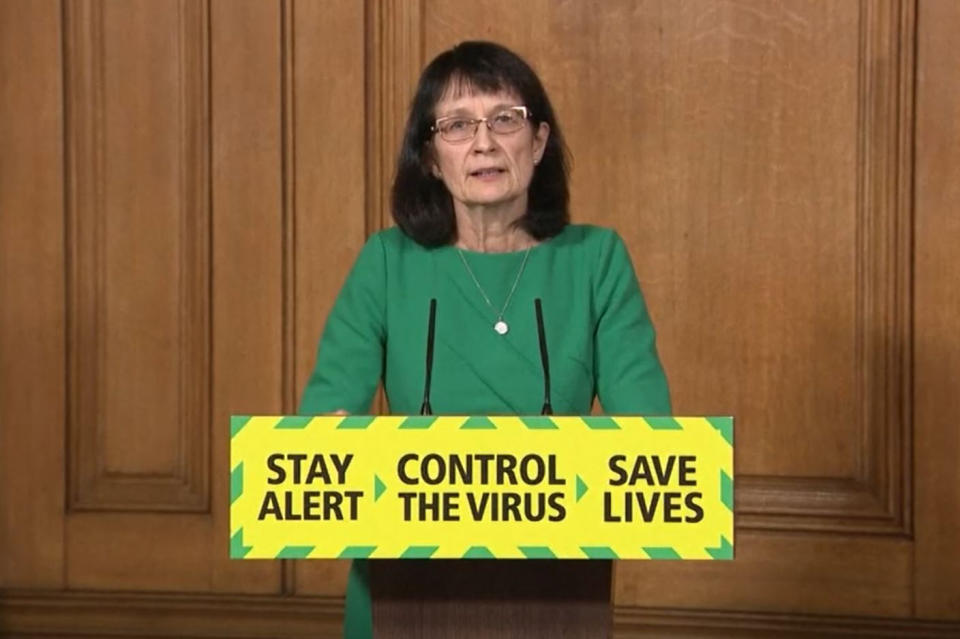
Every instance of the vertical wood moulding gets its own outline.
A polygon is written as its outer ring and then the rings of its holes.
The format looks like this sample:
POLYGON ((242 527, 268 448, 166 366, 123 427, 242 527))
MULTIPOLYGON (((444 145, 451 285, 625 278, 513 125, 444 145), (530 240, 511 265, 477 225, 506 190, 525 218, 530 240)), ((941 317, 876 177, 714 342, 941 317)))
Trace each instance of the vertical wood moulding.
POLYGON ((423 0, 396 2, 388 0, 366 0, 366 88, 367 128, 366 141, 367 175, 367 235, 388 226, 390 218, 390 186, 393 178, 396 158, 406 121, 407 113, 423 63, 423 0))
POLYGON ((186 463, 182 479, 199 493, 200 509, 210 510, 210 429, 212 425, 212 408, 211 237, 210 183, 211 179, 209 67, 209 0, 180 0, 178 34, 181 59, 181 89, 180 104, 182 159, 179 166, 182 186, 181 244, 185 249, 179 272, 179 283, 182 306, 180 321, 183 343, 180 364, 180 400, 181 457, 186 463))
POLYGON ((896 336, 900 341, 900 346, 895 354, 895 368, 902 372, 899 381, 900 402, 898 416, 899 450, 892 448, 888 463, 900 468, 900 477, 896 478, 899 495, 891 495, 900 502, 902 527, 907 534, 913 535, 913 409, 914 358, 913 354, 914 332, 913 316, 914 300, 914 265, 915 261, 914 240, 915 217, 914 198, 916 121, 916 71, 918 38, 917 17, 917 0, 907 0, 901 4, 899 31, 900 36, 898 98, 899 112, 897 184, 896 208, 898 212, 895 249, 900 261, 896 270, 898 279, 896 289, 898 297, 894 308, 899 313, 896 336))
POLYGON ((105 377, 105 292, 107 281, 104 258, 106 217, 105 118, 105 82, 104 1, 70 0, 63 4, 64 33, 66 244, 67 320, 67 424, 69 448, 67 501, 69 510, 144 510, 209 511, 210 350, 211 342, 210 310, 209 71, 208 2, 180 1, 177 6, 181 85, 178 103, 180 121, 179 228, 182 250, 176 273, 180 298, 179 320, 178 459, 171 475, 106 473, 103 452, 106 435, 102 412, 105 377))
POLYGON ((379 208, 382 185, 379 151, 379 121, 377 117, 380 107, 379 87, 380 83, 379 57, 378 53, 380 44, 379 29, 380 14, 378 0, 366 0, 364 7, 364 80, 365 124, 364 157, 366 181, 365 188, 365 235, 369 236, 373 230, 379 226, 380 213, 379 208))
POLYGON ((382 184, 380 156, 380 138, 379 115, 381 104, 379 92, 381 72, 379 54, 381 39, 379 34, 381 14, 378 0, 366 0, 364 7, 364 72, 365 124, 364 157, 366 181, 365 188, 365 235, 368 236, 379 227, 382 184))
POLYGON ((877 471, 876 459, 882 448, 884 437, 877 435, 885 432, 884 424, 876 419, 878 415, 874 409, 876 393, 879 389, 875 387, 877 360, 876 345, 869 340, 875 325, 872 314, 876 289, 873 285, 874 243, 878 233, 876 225, 882 221, 870 207, 876 204, 874 179, 883 178, 882 165, 870 165, 870 154, 882 150, 882 139, 877 145, 872 138, 878 133, 877 122, 883 123, 887 102, 882 92, 883 78, 874 76, 881 69, 872 59, 885 49, 887 32, 883 28, 882 16, 865 0, 860 1, 860 53, 858 68, 857 185, 855 232, 856 236, 855 287, 854 291, 856 338, 855 350, 857 367, 856 396, 860 446, 858 450, 857 477, 872 493, 877 471))
MULTIPOLYGON (((297 411, 296 400, 296 284, 296 200, 295 106, 294 43, 294 0, 280 0, 280 37, 281 55, 280 84, 282 165, 281 169, 282 289, 282 343, 281 402, 283 414, 293 414, 297 411)), ((283 593, 294 593, 296 586, 296 563, 291 560, 281 560, 281 588, 283 593)))
POLYGON ((102 141, 96 138, 103 131, 96 116, 103 111, 102 81, 104 56, 96 48, 102 41, 102 5, 87 1, 73 0, 64 3, 64 80, 66 231, 66 310, 68 331, 67 354, 67 410, 69 454, 68 507, 77 505, 82 492, 94 484, 102 467, 98 452, 100 429, 96 418, 100 395, 99 372, 101 361, 99 328, 102 324, 98 299, 100 293, 102 261, 98 248, 102 246, 101 216, 90 215, 103 208, 103 174, 102 141))
POLYGON ((296 289, 296 219, 295 215, 296 177, 296 151, 294 61, 294 4, 292 0, 282 0, 280 8, 281 12, 280 57, 281 61, 280 82, 282 165, 281 169, 282 261, 282 332, 282 409, 285 414, 292 414, 296 409, 296 323, 295 293, 296 289))
POLYGON ((861 429, 862 455, 859 478, 889 514, 892 526, 909 533, 910 437, 909 389, 911 370, 910 356, 911 248, 912 207, 911 203, 915 26, 915 0, 879 4, 865 0, 861 3, 862 55, 860 69, 860 119, 858 153, 857 224, 858 240, 857 267, 858 275, 857 306, 861 429))

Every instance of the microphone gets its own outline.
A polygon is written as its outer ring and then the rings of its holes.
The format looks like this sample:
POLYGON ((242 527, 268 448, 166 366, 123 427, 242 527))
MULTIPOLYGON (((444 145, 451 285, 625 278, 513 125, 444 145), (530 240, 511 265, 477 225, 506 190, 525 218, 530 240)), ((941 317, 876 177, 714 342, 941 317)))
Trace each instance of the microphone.
POLYGON ((432 297, 430 301, 429 314, 426 356, 425 379, 423 401, 420 410, 420 415, 432 415, 432 408, 430 404, 430 393, 432 372, 434 341, 436 309, 436 299, 432 297))
POLYGON ((541 358, 544 374, 544 403, 541 412, 542 415, 552 415, 553 413, 551 402, 550 381, 549 365, 544 325, 543 320, 541 302, 540 297, 534 300, 541 358))

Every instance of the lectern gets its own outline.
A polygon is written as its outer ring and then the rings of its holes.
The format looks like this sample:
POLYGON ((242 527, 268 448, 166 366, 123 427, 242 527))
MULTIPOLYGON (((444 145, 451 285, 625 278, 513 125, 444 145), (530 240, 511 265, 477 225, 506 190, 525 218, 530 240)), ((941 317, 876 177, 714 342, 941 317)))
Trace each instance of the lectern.
POLYGON ((471 559, 449 560, 382 559, 369 562, 375 639, 486 639, 493 637, 508 639, 556 638, 575 639, 604 639, 612 635, 612 562, 608 560, 513 560, 471 559))
POLYGON ((734 556, 733 421, 731 417, 635 416, 418 416, 234 416, 231 421, 230 556, 239 559, 331 558, 368 561, 373 626, 377 639, 604 638, 611 636, 612 561, 620 560, 732 560, 734 556))

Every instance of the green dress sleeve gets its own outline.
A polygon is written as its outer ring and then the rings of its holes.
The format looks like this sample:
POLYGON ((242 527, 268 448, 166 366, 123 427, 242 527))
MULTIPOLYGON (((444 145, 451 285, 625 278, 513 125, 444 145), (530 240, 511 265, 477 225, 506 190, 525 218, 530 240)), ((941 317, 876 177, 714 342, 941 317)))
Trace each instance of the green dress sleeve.
POLYGON ((594 352, 597 393, 605 414, 671 415, 671 406, 667 381, 656 350, 654 329, 626 247, 618 234, 610 230, 601 243, 595 282, 595 310, 597 320, 594 352))
POLYGON ((330 312, 318 347, 315 365, 303 394, 299 410, 300 414, 322 414, 342 409, 352 414, 367 414, 383 370, 386 327, 385 255, 381 238, 376 234, 367 241, 350 272, 330 312))

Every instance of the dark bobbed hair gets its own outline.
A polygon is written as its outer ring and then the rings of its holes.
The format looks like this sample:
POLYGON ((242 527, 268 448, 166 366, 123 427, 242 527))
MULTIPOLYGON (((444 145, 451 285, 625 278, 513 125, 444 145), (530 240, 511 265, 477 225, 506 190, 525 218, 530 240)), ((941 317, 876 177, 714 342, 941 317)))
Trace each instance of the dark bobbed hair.
POLYGON ((431 247, 447 245, 455 240, 457 230, 452 198, 444 183, 433 175, 430 169, 433 134, 430 129, 436 119, 435 107, 446 91, 489 92, 507 91, 516 93, 531 112, 531 122, 536 130, 543 121, 550 126, 550 134, 541 160, 535 168, 528 192, 528 209, 517 223, 533 237, 542 240, 555 236, 569 223, 568 155, 561 130, 543 86, 532 68, 516 54, 501 45, 480 41, 466 41, 440 54, 423 70, 413 99, 397 164, 397 169, 391 193, 393 217, 399 227, 409 236, 423 246, 431 247))

